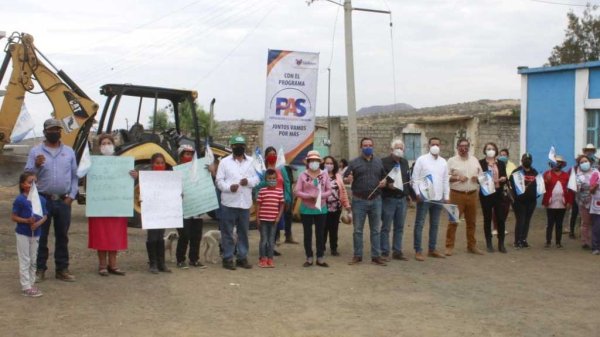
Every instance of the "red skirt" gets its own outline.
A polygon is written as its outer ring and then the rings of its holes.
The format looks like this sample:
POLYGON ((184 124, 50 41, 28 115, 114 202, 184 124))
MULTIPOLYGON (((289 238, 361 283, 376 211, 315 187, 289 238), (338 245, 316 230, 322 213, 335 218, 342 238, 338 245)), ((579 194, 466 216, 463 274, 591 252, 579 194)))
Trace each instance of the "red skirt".
POLYGON ((88 236, 88 248, 98 250, 115 251, 122 250, 126 250, 128 245, 127 232, 127 217, 90 217, 88 220, 88 227, 89 231, 88 236))

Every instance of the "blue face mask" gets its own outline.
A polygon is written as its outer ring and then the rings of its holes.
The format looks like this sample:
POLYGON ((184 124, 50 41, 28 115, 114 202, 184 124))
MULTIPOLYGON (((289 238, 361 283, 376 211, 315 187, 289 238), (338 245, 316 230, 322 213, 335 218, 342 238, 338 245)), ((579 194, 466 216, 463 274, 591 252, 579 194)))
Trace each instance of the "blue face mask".
POLYGON ((498 156, 497 158, 498 160, 504 162, 505 164, 508 160, 508 157, 504 156, 498 156))
POLYGON ((362 148, 362 153, 366 156, 371 156, 373 153, 373 148, 371 147, 364 147, 366 148, 362 148))
POLYGON ((585 162, 580 164, 580 169, 585 172, 589 171, 591 167, 591 166, 590 162, 585 162))

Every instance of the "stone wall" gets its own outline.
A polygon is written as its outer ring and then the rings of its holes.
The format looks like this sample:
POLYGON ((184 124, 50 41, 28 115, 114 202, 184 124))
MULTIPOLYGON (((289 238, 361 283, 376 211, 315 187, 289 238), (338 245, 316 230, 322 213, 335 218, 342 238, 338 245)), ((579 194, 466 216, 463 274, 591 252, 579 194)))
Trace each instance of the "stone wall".
MULTIPOLYGON (((439 116, 433 119, 426 116, 376 117, 358 119, 358 138, 369 137, 374 140, 375 147, 374 151, 379 156, 387 156, 390 151, 390 143, 394 137, 401 137, 405 134, 420 134, 420 141, 421 147, 417 155, 428 152, 427 142, 429 138, 434 137, 441 138, 441 154, 445 159, 455 155, 456 140, 461 137, 467 137, 471 142, 471 153, 478 158, 483 158, 482 149, 484 144, 491 141, 496 143, 500 149, 507 147, 511 153, 511 161, 519 163, 519 142, 520 122, 518 116, 508 115, 481 114, 477 115, 439 116)), ((227 145, 232 134, 242 134, 247 138, 248 148, 253 150, 258 145, 264 150, 262 142, 262 135, 263 121, 240 120, 236 121, 217 122, 217 130, 214 141, 227 145)), ((336 158, 348 158, 347 131, 347 117, 336 116, 331 118, 331 145, 328 153, 336 158)), ((326 128, 328 124, 326 117, 317 117, 316 124, 326 128)), ((268 144, 277 148, 278 144, 268 144)))

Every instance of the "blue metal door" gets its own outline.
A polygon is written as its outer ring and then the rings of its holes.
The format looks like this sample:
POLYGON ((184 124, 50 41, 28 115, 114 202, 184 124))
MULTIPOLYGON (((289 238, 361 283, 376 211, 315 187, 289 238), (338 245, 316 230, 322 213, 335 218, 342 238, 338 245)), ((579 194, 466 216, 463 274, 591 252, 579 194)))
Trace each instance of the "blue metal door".
POLYGON ((417 133, 407 133, 403 134, 403 138, 405 145, 405 159, 409 161, 413 161, 417 159, 421 154, 421 134, 417 133))

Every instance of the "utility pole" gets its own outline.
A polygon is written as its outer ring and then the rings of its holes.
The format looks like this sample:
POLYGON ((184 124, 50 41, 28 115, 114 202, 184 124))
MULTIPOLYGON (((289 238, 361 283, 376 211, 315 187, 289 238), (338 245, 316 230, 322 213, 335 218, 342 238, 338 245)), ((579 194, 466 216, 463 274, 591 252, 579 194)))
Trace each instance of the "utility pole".
POLYGON ((328 141, 329 147, 331 144, 331 134, 330 105, 330 100, 331 94, 330 96, 331 88, 331 69, 329 68, 327 68, 328 72, 328 104, 327 108, 328 124, 328 141))
MULTIPOLYGON (((358 156, 358 141, 357 124, 356 105, 354 71, 353 49, 352 26, 352 11, 354 10, 386 14, 392 15, 390 11, 377 10, 362 8, 353 8, 350 0, 344 0, 343 5, 333 0, 325 0, 339 6, 343 6, 344 10, 345 45, 346 75, 347 102, 348 118, 348 148, 349 160, 358 156)), ((309 5, 316 0, 308 0, 307 3, 309 5)))

